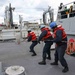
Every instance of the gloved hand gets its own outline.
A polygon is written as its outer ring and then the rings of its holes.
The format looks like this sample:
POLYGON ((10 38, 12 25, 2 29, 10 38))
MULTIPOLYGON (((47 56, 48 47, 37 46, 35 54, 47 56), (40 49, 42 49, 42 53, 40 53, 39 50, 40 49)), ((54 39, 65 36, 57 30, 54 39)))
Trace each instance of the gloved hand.
POLYGON ((38 40, 37 38, 37 43, 41 44, 40 43, 39 38, 38 40))
POLYGON ((40 44, 40 40, 38 43, 40 44))

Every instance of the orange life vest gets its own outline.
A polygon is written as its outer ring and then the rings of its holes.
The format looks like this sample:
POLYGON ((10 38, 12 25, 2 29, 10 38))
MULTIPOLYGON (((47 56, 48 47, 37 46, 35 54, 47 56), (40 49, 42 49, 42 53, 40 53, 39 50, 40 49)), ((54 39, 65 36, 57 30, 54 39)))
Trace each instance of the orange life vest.
POLYGON ((75 44, 74 39, 70 39, 68 43, 68 44, 66 52, 68 55, 73 54, 71 53, 75 52, 75 44))
POLYGON ((47 34, 41 39, 43 40, 45 40, 53 35, 50 33, 50 29, 48 28, 42 28, 41 31, 43 32, 45 29, 47 32, 47 34))
POLYGON ((67 36, 64 30, 65 29, 61 27, 63 26, 60 26, 54 29, 54 35, 53 33, 54 38, 56 38, 56 34, 57 30, 62 30, 62 39, 66 38, 67 36))
POLYGON ((28 38, 29 36, 33 36, 32 37, 31 41, 35 41, 37 38, 34 32, 29 32, 28 34, 28 38))

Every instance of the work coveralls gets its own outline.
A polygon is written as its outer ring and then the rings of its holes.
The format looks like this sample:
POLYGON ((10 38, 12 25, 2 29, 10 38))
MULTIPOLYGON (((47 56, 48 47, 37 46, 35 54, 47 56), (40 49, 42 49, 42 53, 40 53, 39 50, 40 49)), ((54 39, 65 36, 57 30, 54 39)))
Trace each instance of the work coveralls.
POLYGON ((56 48, 55 53, 55 62, 58 63, 58 59, 63 67, 68 67, 67 63, 64 57, 65 51, 67 47, 67 36, 63 28, 61 27, 56 27, 54 30, 54 40, 52 40, 56 43, 56 47, 55 50, 56 48))
POLYGON ((28 42, 31 41, 32 41, 32 44, 30 46, 30 52, 34 53, 31 55, 33 56, 37 55, 36 54, 34 50, 34 48, 37 44, 37 38, 34 32, 29 32, 28 35, 28 42))
POLYGON ((51 59, 51 55, 50 52, 51 54, 50 50, 51 46, 53 43, 52 41, 49 41, 53 39, 52 37, 52 33, 51 35, 49 28, 42 28, 41 30, 42 32, 39 37, 38 41, 42 41, 40 40, 44 41, 45 45, 44 45, 42 57, 43 58, 43 62, 47 63, 46 62, 46 57, 48 54, 48 58, 51 59))

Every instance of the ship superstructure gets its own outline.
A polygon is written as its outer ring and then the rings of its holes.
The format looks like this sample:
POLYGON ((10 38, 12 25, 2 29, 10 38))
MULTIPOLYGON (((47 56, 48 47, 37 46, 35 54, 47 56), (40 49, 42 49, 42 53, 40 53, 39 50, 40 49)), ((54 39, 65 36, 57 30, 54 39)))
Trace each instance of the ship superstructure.
POLYGON ((58 25, 61 24, 64 28, 68 36, 68 38, 75 38, 75 10, 73 10, 73 6, 75 6, 74 3, 75 2, 72 2, 65 5, 62 5, 62 7, 61 9, 61 4, 58 8, 57 18, 56 21, 58 25))

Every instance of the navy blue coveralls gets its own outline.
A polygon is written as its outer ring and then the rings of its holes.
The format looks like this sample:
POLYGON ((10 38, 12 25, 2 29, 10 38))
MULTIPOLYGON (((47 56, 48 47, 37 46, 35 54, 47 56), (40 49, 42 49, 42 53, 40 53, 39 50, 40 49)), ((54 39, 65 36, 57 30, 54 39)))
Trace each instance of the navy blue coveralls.
MULTIPOLYGON (((54 42, 49 41, 53 39, 52 36, 48 38, 44 41, 45 43, 43 50, 43 54, 42 55, 44 63, 46 60, 46 53, 50 59, 51 58, 50 54, 50 50, 51 46, 53 43, 54 42)), ((38 39, 38 41, 41 41, 43 37, 47 34, 47 31, 45 29, 40 35, 38 39)))
POLYGON ((37 39, 34 41, 33 42, 32 39, 32 36, 29 36, 27 41, 29 41, 27 42, 32 41, 32 42, 32 44, 30 46, 30 52, 34 52, 33 53, 35 56, 36 54, 34 50, 34 48, 37 44, 37 39))
POLYGON ((61 42, 63 41, 67 41, 67 37, 62 40, 62 30, 57 30, 56 33, 56 39, 55 37, 53 41, 57 44, 55 52, 55 62, 58 63, 58 59, 63 67, 68 67, 67 63, 64 57, 65 51, 67 47, 67 43, 65 42, 61 42))

